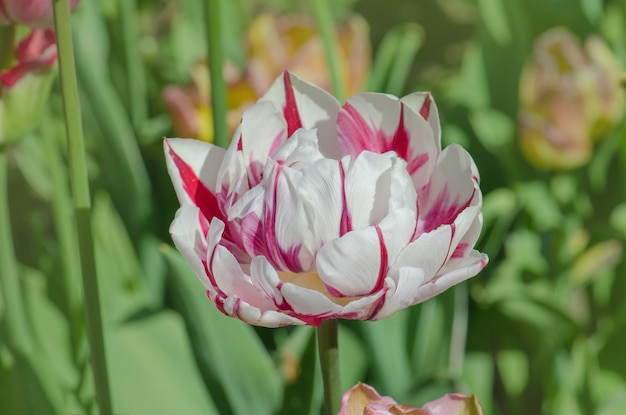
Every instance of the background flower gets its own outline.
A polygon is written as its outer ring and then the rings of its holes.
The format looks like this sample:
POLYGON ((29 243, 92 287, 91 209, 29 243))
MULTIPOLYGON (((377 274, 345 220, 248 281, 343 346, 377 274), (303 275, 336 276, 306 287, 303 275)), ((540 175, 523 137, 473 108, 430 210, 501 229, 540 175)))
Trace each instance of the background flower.
POLYGON ((528 160, 540 167, 559 169, 571 169, 587 163, 591 158, 595 141, 604 138, 611 129, 623 116, 624 96, 619 85, 620 64, 598 35, 589 37, 583 47, 576 37, 565 28, 556 28, 548 31, 536 40, 533 56, 524 69, 520 83, 520 145, 528 160))
MULTIPOLYGON (((52 0, 0 0, 0 24, 18 23, 34 27, 51 27, 53 23, 52 0)), ((70 0, 70 6, 73 11, 76 8, 80 0, 70 0)))
POLYGON ((42 111, 49 96, 56 71, 57 52, 53 30, 36 29, 20 42, 15 51, 16 63, 11 67, 0 72, 0 117, 3 121, 0 125, 0 144, 22 137, 35 128, 40 120, 42 111))

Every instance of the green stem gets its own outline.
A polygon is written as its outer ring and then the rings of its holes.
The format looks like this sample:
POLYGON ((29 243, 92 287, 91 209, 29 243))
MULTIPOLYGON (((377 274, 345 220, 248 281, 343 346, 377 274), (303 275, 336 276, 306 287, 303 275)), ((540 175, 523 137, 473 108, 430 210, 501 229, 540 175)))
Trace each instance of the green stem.
POLYGON ((341 102, 343 102, 345 95, 339 68, 340 62, 339 54, 336 46, 337 42, 334 31, 334 22, 328 0, 313 0, 313 7, 319 30, 323 40, 326 57, 331 78, 331 83, 334 95, 341 102))
POLYGON ((340 410, 342 394, 341 391, 339 362, 338 337, 338 320, 325 320, 318 329, 318 347, 320 363, 322 373, 324 394, 324 415, 336 415, 340 410))
POLYGON ((111 415, 112 411, 104 344, 104 340, 96 272, 94 246, 91 224, 91 206, 89 185, 86 165, 84 144, 72 41, 69 0, 54 0, 54 16, 60 72, 61 88, 63 98, 68 150, 70 182, 72 190, 81 264, 87 332, 90 348, 97 402, 100 415, 111 415))
POLYGON ((221 40, 222 36, 221 25, 221 0, 205 0, 206 10, 208 18, 208 60, 211 83, 211 102, 213 118, 214 144, 220 147, 226 148, 229 143, 229 137, 227 125, 227 103, 226 86, 223 74, 224 55, 221 40))
POLYGON ((0 143, 0 283, 3 296, 5 317, 7 324, 11 349, 21 352, 25 356, 29 356, 31 344, 20 282, 17 262, 12 238, 9 206, 7 148, 0 143))

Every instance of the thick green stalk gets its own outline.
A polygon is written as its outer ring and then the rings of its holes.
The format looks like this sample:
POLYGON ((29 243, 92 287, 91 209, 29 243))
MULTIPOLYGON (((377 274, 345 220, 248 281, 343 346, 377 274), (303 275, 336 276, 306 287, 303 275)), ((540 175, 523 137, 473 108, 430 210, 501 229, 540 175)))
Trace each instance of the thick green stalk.
POLYGON ((91 206, 89 185, 86 164, 84 143, 72 41, 69 0, 54 0, 54 16, 60 71, 61 87, 64 106, 69 164, 70 183, 74 200, 75 217, 77 228, 83 286, 86 321, 97 400, 100 415, 112 415, 112 410, 105 353, 103 331, 96 273, 94 245, 91 224, 91 206))
POLYGON ((318 347, 320 363, 322 374, 324 394, 324 415, 336 415, 340 410, 342 394, 341 390, 339 360, 338 339, 338 320, 325 320, 318 329, 318 347))
POLYGON ((207 30, 208 38, 208 59, 211 83, 211 102, 213 118, 214 143, 218 146, 225 148, 229 145, 229 137, 227 125, 227 105, 226 86, 223 74, 223 68, 224 56, 222 44, 221 15, 222 17, 220 0, 205 0, 206 10, 208 18, 208 26, 207 30))
POLYGON ((337 48, 337 42, 334 31, 334 23, 328 0, 313 0, 313 6, 318 28, 323 40, 329 70, 331 77, 331 83, 334 95, 341 103, 344 100, 345 94, 339 68, 340 60, 337 48))

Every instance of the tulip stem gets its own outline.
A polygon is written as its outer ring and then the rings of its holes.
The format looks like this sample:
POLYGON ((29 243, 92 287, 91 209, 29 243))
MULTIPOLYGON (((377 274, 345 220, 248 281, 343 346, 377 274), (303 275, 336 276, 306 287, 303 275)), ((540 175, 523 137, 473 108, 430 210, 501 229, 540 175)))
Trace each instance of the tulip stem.
POLYGON ((325 320, 318 329, 318 349, 323 382, 324 396, 324 415, 335 415, 339 412, 341 404, 341 391, 339 361, 338 338, 338 320, 325 320))
POLYGON ((313 7, 319 31, 323 41, 328 67, 330 73, 333 92, 336 98, 343 103, 344 97, 343 84, 341 79, 339 66, 340 62, 339 54, 336 46, 338 42, 335 38, 334 29, 334 22, 328 0, 313 0, 313 7))
POLYGON ((205 0, 208 23, 207 33, 208 37, 208 60, 211 84, 211 103, 213 119, 213 130, 214 144, 225 149, 229 143, 229 139, 227 125, 227 103, 226 86, 223 74, 223 69, 224 57, 222 44, 221 21, 221 0, 205 0))
POLYGON ((111 415, 112 411, 104 344, 104 338, 98 289, 93 238, 91 224, 91 204, 80 109, 72 40, 69 0, 54 0, 53 7, 60 73, 61 89, 64 108, 70 181, 73 197, 80 258, 87 332, 91 354, 90 355, 96 393, 96 401, 100 415, 111 415))

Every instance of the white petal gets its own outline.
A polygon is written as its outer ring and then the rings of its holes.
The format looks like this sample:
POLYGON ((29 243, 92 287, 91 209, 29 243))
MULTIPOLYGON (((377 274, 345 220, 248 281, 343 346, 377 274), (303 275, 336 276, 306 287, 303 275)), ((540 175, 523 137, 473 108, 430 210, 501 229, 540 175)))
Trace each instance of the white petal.
POLYGON ((208 279, 202 260, 206 254, 207 250, 206 240, 199 220, 204 220, 198 208, 195 206, 183 204, 176 213, 176 216, 170 227, 170 233, 176 247, 190 265, 201 282, 208 288, 212 287, 208 279))
POLYGON ((345 173, 344 191, 347 210, 351 223, 351 229, 358 229, 379 223, 392 209, 403 207, 415 209, 416 194, 409 176, 405 168, 405 163, 392 153, 379 154, 363 151, 352 161, 348 156, 341 160, 345 173))
POLYGON ((428 281, 435 276, 448 256, 452 234, 452 226, 442 226, 432 231, 421 235, 414 241, 409 244, 401 251, 396 260, 392 265, 389 273, 393 278, 400 269, 406 267, 422 269, 424 281, 428 281))
POLYGON ((319 275, 331 295, 338 297, 345 297, 369 295, 382 287, 383 280, 387 272, 387 251, 380 230, 375 227, 369 227, 350 232, 337 239, 327 243, 318 252, 316 264, 319 275))
POLYGON ((414 298, 419 289, 422 285, 424 281, 424 272, 421 268, 401 267, 397 272, 395 279, 389 278, 386 280, 386 284, 389 288, 385 300, 383 307, 370 319, 375 320, 379 320, 390 316, 394 313, 410 306, 414 304, 414 298))
POLYGON ((330 318, 335 316, 341 311, 341 307, 330 300, 327 296, 316 290, 303 287, 290 283, 286 283, 281 287, 282 294, 286 302, 301 319, 308 315, 311 318, 330 318))
POLYGON ((474 276, 480 272, 489 261, 486 255, 475 250, 473 250, 458 264, 456 268, 436 277, 429 282, 420 287, 415 298, 415 304, 422 302, 439 294, 451 287, 464 281, 474 276))

